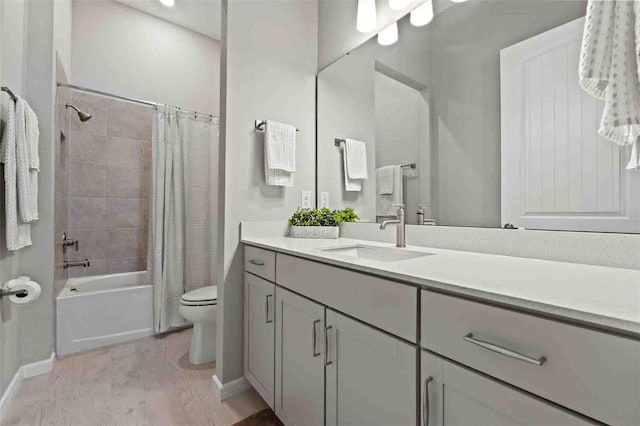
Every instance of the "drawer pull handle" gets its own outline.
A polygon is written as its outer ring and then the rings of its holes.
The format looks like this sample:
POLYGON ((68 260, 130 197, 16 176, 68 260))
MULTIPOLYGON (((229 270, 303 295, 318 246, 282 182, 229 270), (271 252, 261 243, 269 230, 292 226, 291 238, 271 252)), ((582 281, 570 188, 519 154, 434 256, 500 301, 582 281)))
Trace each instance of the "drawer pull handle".
POLYGON ((312 340, 313 342, 312 347, 313 357, 317 357, 321 354, 319 350, 317 352, 317 325, 320 324, 321 320, 319 319, 313 322, 312 340))
POLYGON ((330 330, 334 327, 330 326, 329 326, 325 328, 325 366, 330 366, 333 362, 328 358, 330 358, 329 349, 329 334, 330 330))
POLYGON ((429 388, 429 384, 433 381, 433 377, 430 376, 424 380, 423 406, 423 426, 429 426, 430 418, 429 420, 430 414, 430 407, 429 388))
POLYGON ((254 259, 250 259, 249 262, 251 264, 258 266, 263 266, 265 265, 264 261, 262 261, 254 259))
POLYGON ((483 348, 505 356, 526 362, 532 364, 539 366, 542 366, 547 360, 546 356, 541 356, 538 358, 533 358, 513 350, 497 345, 493 343, 481 340, 474 338, 473 333, 469 333, 463 337, 463 340, 474 344, 483 348))
POLYGON ((270 305, 269 301, 273 296, 274 295, 270 294, 266 296, 265 309, 266 307, 266 323, 272 323, 273 321, 270 314, 270 305))

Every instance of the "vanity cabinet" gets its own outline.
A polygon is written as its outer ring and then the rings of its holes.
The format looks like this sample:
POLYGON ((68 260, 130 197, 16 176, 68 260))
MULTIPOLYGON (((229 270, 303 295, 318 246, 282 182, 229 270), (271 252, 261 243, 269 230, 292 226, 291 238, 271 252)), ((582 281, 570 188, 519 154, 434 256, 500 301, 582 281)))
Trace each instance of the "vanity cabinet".
POLYGON ((590 423, 566 411, 467 369, 459 366, 426 352, 422 350, 421 401, 421 417, 423 426, 457 426, 461 425, 490 426, 515 426, 524 425, 537 426, 541 425, 552 426, 586 425, 590 423))
POLYGON ((275 334, 275 285, 265 280, 245 272, 244 297, 244 325, 245 329, 244 354, 244 367, 245 377, 273 410, 274 404, 274 364, 275 334))
POLYGON ((328 347, 326 353, 326 426, 376 425, 416 426, 416 347, 331 310, 326 310, 326 325, 328 347))
POLYGON ((276 358, 275 371, 276 382, 275 401, 275 414, 288 426, 324 426, 324 395, 325 389, 324 366, 324 339, 325 307, 279 287, 276 291, 276 347, 275 354, 276 358))

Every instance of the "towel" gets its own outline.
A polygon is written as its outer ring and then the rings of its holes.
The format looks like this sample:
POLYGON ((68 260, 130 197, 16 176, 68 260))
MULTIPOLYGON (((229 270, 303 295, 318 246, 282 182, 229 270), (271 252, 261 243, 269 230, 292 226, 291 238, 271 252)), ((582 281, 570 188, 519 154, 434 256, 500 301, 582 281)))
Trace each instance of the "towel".
MULTIPOLYGON (((598 133, 602 136, 620 145, 634 145, 633 152, 637 154, 640 132, 640 27, 637 23, 640 18, 640 1, 613 1, 589 0, 582 44, 579 78, 581 86, 586 92, 599 99, 604 100, 605 106, 598 133)), ((626 169, 637 169, 632 157, 626 169)))
POLYGON ((32 244, 30 234, 30 227, 29 223, 23 223, 18 212, 18 192, 17 149, 18 130, 24 134, 24 128, 17 129, 16 103, 9 101, 7 108, 7 114, 4 131, 0 144, 0 161, 4 163, 5 197, 6 243, 8 250, 16 250, 32 244))
POLYGON ((26 143, 28 158, 29 177, 30 189, 29 187, 30 197, 28 210, 23 218, 24 221, 32 222, 39 220, 38 207, 38 176, 40 171, 39 150, 39 136, 40 136, 37 117, 35 113, 25 100, 25 115, 26 137, 26 143))
POLYGON ((386 166, 376 169, 376 180, 378 192, 379 195, 386 195, 393 194, 394 180, 394 171, 396 166, 386 166))
POLYGON ((392 169, 393 190, 391 194, 381 194, 379 185, 376 197, 376 216, 381 217, 396 216, 397 208, 392 205, 395 204, 399 204, 403 203, 403 176, 402 169, 400 165, 387 166, 392 169))
POLYGON ((293 187, 293 175, 296 170, 295 157, 296 131, 295 127, 290 125, 267 120, 265 127, 264 143, 265 155, 265 180, 268 185, 293 187))
POLYGON ((366 154, 366 143, 359 141, 350 139, 346 139, 343 145, 343 160, 345 183, 345 191, 350 192, 358 192, 362 190, 362 181, 368 178, 366 154))

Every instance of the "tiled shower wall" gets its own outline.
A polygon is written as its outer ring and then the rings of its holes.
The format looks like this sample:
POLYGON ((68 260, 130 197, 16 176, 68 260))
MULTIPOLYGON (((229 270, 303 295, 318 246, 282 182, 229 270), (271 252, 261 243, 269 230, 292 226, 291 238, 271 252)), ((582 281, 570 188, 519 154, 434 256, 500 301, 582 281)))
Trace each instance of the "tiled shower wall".
POLYGON ((81 123, 74 111, 69 110, 70 124, 68 151, 69 158, 68 173, 68 237, 79 240, 79 252, 71 248, 68 252, 69 260, 89 259, 92 265, 88 268, 78 267, 71 268, 69 273, 71 277, 138 271, 146 269, 148 226, 148 208, 151 185, 151 158, 152 108, 145 106, 83 93, 71 91, 71 103, 93 115, 89 121, 81 123))
MULTIPOLYGON (((57 105, 56 112, 56 119, 55 134, 56 138, 55 153, 55 204, 54 217, 55 241, 56 245, 54 253, 55 257, 55 268, 54 272, 55 284, 55 295, 57 295, 64 286, 69 276, 68 269, 63 269, 62 264, 67 258, 67 254, 63 253, 60 244, 63 234, 68 229, 68 202, 67 198, 68 184, 68 158, 69 116, 65 109, 65 104, 69 102, 70 92, 67 88, 59 87, 57 91, 56 101, 57 105)), ((57 77, 58 81, 66 81, 66 76, 62 67, 58 61, 57 72, 57 77)))

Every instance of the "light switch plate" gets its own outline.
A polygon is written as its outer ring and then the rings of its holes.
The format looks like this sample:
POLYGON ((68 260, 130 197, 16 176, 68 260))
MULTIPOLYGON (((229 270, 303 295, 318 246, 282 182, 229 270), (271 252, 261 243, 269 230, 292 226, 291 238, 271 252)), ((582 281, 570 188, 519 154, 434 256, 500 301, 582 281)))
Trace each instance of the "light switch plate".
POLYGON ((301 207, 304 209, 310 209, 311 207, 311 191, 302 191, 301 200, 301 207))
POLYGON ((329 203, 329 192, 321 192, 320 203, 320 208, 330 208, 329 203))

